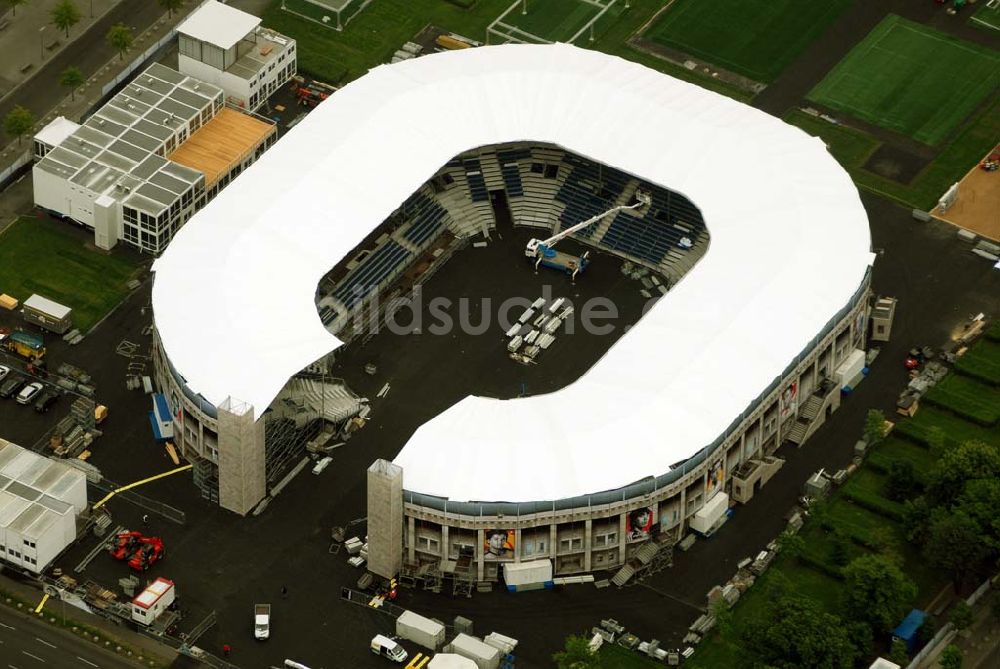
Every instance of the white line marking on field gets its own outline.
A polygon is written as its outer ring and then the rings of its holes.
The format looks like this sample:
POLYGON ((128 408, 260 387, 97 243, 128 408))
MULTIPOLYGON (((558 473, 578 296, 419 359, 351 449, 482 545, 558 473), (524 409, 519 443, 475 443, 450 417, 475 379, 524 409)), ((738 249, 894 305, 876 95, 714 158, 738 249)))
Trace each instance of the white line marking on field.
POLYGON ((26 651, 22 650, 22 654, 26 655, 40 662, 44 663, 47 662, 43 659, 26 651))
POLYGON ((76 656, 79 661, 84 662, 84 663, 93 667, 97 667, 100 666, 83 658, 82 657, 76 656))
POLYGON ((57 648, 57 646, 45 640, 38 637, 35 637, 37 641, 52 648, 57 648))

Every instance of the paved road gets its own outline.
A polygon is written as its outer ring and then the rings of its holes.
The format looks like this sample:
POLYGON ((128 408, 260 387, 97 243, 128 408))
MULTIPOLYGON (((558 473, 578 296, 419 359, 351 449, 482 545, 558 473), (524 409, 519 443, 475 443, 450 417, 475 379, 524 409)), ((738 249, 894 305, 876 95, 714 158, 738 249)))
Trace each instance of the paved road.
POLYGON ((134 668, 136 664, 114 656, 86 641, 76 638, 69 632, 51 626, 27 615, 0 605, 0 666, 6 665, 7 669, 83 669, 134 668))
MULTIPOLYGON (((80 36, 61 52, 45 64, 34 77, 20 86, 0 103, 0 117, 4 116, 16 105, 24 106, 40 118, 61 101, 68 91, 59 85, 59 74, 73 64, 80 68, 86 78, 90 76, 117 54, 105 41, 105 36, 111 26, 120 22, 132 28, 136 36, 149 27, 164 13, 158 3, 147 0, 123 0, 120 4, 95 23, 87 32, 80 36)), ((137 50, 133 49, 126 57, 133 58, 137 50)))

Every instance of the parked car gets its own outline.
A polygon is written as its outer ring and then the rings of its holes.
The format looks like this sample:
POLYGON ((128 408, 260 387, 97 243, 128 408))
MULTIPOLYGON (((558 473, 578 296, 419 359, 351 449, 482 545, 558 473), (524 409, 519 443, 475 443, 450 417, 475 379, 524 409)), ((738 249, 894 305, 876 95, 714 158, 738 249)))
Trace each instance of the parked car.
POLYGON ((327 467, 331 463, 333 458, 329 456, 326 456, 317 461, 312 470, 312 474, 317 475, 321 474, 327 467))
POLYGON ((2 381, 8 376, 10 372, 10 368, 6 366, 0 364, 0 381, 2 381))
POLYGON ((58 401, 59 395, 53 391, 45 391, 37 399, 34 406, 35 411, 39 413, 46 413, 52 405, 58 401))
POLYGON ((19 392, 16 399, 19 404, 26 405, 30 403, 42 392, 44 388, 43 384, 36 382, 32 382, 22 388, 19 392))
POLYGON ((0 386, 0 398, 9 398, 17 393, 24 381, 23 377, 17 376, 12 376, 6 379, 0 386))

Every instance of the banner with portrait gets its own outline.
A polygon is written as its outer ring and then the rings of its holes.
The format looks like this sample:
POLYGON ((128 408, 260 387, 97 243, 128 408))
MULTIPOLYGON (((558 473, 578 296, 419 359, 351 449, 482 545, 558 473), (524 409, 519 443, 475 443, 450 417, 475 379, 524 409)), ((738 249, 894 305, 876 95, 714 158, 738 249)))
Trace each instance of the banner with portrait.
POLYGON ((780 404, 780 417, 782 421, 789 417, 797 408, 797 403, 798 383, 796 381, 792 383, 782 392, 780 404))
POLYGON ((484 540, 484 553, 486 559, 505 559, 514 557, 515 541, 515 529, 493 529, 485 531, 484 540))
POLYGON ((626 535, 628 543, 643 541, 649 538, 653 523, 653 512, 652 508, 646 507, 629 511, 626 517, 626 535))

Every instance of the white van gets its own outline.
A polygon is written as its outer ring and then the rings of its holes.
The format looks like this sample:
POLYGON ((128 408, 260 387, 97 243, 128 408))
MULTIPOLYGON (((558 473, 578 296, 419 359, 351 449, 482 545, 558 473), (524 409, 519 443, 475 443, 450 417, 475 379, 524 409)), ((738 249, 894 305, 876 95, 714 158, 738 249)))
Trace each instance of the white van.
POLYGON ((383 635, 377 635, 372 639, 370 647, 372 652, 386 658, 398 663, 404 663, 408 656, 406 652, 399 643, 383 635))

